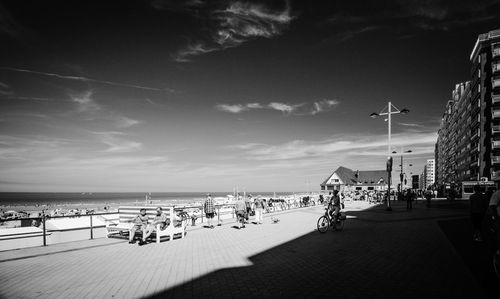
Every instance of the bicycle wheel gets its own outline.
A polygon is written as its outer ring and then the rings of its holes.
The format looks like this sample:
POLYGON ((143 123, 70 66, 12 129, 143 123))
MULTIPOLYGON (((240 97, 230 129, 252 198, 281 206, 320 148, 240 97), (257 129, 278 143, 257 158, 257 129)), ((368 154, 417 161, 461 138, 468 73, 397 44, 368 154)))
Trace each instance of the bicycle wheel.
POLYGON ((326 233, 329 227, 329 219, 325 216, 321 216, 318 220, 317 224, 317 228, 320 233, 326 233))

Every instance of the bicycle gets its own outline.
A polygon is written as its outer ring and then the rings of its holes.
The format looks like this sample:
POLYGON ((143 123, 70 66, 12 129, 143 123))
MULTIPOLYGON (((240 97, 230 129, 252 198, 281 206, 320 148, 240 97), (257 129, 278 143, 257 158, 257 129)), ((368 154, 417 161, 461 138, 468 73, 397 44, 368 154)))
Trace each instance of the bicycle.
POLYGON ((325 214, 319 218, 317 224, 317 228, 320 233, 326 233, 331 226, 335 231, 339 231, 343 230, 344 224, 345 219, 346 221, 346 215, 340 212, 339 213, 337 217, 333 216, 330 216, 329 210, 327 207, 325 210, 325 214), (339 218, 337 219, 334 218, 339 218))

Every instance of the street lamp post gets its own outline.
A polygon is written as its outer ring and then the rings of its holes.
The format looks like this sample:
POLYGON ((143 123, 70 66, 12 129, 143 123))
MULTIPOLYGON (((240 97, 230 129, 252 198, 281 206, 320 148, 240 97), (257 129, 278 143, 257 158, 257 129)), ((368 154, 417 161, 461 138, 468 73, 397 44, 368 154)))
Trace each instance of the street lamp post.
MULTIPOLYGON (((370 117, 375 118, 387 115, 388 127, 388 159, 391 159, 391 115, 394 114, 405 114, 409 113, 409 110, 405 108, 401 110, 400 110, 396 107, 390 102, 388 102, 387 107, 383 109, 380 113, 375 113, 375 112, 370 114, 370 117), (388 110, 385 112, 386 108, 388 110)), ((392 208, 390 202, 391 177, 391 173, 388 168, 388 191, 387 206, 386 210, 388 211, 392 211, 392 208)))

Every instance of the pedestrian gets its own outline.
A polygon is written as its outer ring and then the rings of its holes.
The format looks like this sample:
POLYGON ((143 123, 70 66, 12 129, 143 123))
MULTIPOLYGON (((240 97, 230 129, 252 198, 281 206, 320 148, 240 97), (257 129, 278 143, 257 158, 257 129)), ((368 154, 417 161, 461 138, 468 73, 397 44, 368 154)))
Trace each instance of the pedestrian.
POLYGON ((477 183, 473 188, 474 192, 469 198, 470 206, 471 219, 473 226, 473 240, 477 242, 482 242, 483 240, 481 234, 481 230, 482 222, 484 218, 487 208, 485 196, 481 192, 480 187, 477 183))
POLYGON ((427 189, 425 193, 426 203, 427 201, 426 205, 429 209, 430 208, 432 195, 432 191, 429 189, 427 189))
POLYGON ((214 218, 215 214, 215 205, 214 201, 211 196, 211 194, 207 194, 207 197, 204 204, 204 209, 208 224, 208 226, 206 227, 213 229, 214 227, 214 225, 212 223, 212 219, 214 218))
POLYGON ((261 197, 257 197, 254 201, 255 211, 255 223, 258 224, 262 224, 263 220, 264 203, 261 197))
POLYGON ((408 188, 405 192, 405 197, 407 205, 406 204, 406 209, 408 210, 412 210, 412 202, 413 198, 411 197, 413 197, 412 193, 408 188))
POLYGON ((238 229, 243 228, 245 228, 245 219, 246 209, 246 205, 243 199, 238 196, 237 200, 235 204, 235 212, 237 217, 238 229))

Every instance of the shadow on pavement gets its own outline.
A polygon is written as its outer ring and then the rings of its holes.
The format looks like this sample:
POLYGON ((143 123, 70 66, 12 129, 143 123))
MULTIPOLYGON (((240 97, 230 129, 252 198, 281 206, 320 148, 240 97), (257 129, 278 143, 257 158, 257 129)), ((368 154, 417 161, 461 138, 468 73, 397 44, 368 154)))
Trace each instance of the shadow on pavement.
MULTIPOLYGON (((238 297, 277 297, 300 298, 323 297, 354 298, 471 298, 482 298, 487 297, 478 284, 470 281, 470 275, 462 264, 450 253, 451 247, 446 246, 446 242, 436 225, 436 220, 387 223, 376 223, 368 221, 358 221, 358 219, 376 219, 380 217, 400 217, 390 213, 385 216, 372 211, 383 211, 384 206, 379 206, 366 211, 347 212, 356 218, 347 220, 344 230, 340 232, 328 231, 325 235, 315 231, 250 257, 251 266, 222 269, 197 278, 188 282, 160 292, 148 298, 207 297, 227 298, 238 297), (428 230, 433 232, 429 240, 417 234, 428 230), (439 242, 435 242, 433 238, 439 238, 439 242), (437 250, 431 246, 439 246, 437 250)), ((443 230, 459 230, 464 228, 445 224, 443 230)), ((453 233, 452 238, 458 237, 453 233)))
MULTIPOLYGON (((474 242, 472 239, 473 232, 470 218, 463 218, 459 219, 445 220, 437 221, 440 227, 472 273, 476 279, 483 287, 492 298, 498 298, 500 295, 500 280, 497 278, 492 265, 492 260, 495 250, 494 245, 494 241, 490 236, 486 235, 485 242, 474 242)), ((484 228, 483 231, 486 232, 488 228, 484 228)))

